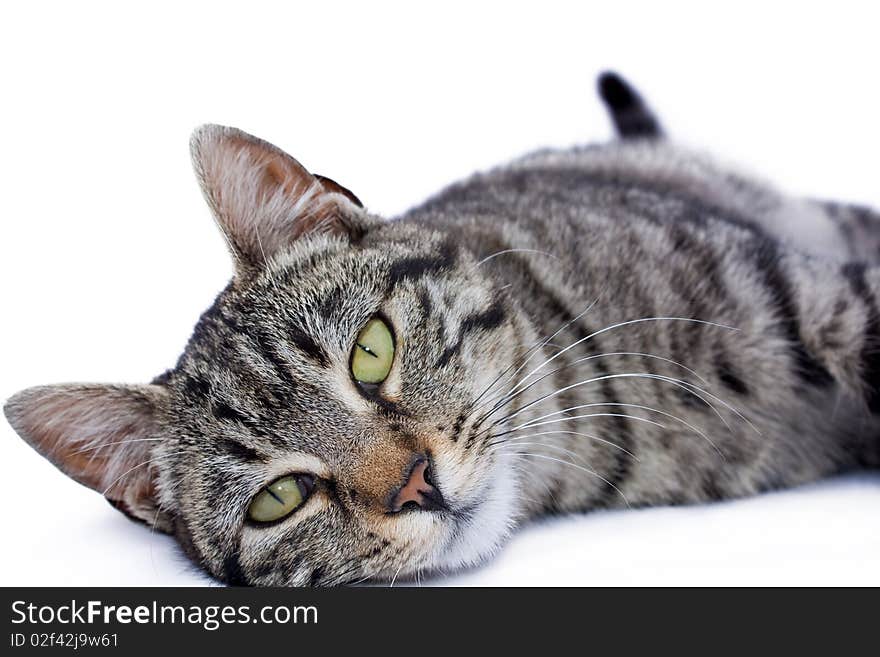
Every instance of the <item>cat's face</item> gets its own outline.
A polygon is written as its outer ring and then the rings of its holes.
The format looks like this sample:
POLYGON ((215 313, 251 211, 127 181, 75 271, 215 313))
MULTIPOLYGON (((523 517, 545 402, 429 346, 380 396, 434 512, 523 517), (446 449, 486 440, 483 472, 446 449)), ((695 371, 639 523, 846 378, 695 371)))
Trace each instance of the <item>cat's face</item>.
POLYGON ((490 364, 509 362, 511 338, 502 304, 453 245, 432 239, 383 237, 380 229, 355 248, 337 237, 311 239, 287 253, 243 288, 227 290, 204 318, 169 383, 171 394, 167 421, 175 437, 162 447, 172 466, 160 468, 162 486, 178 504, 182 531, 191 537, 197 558, 224 579, 270 584, 323 584, 356 580, 378 572, 389 578, 400 572, 456 565, 472 560, 493 547, 509 518, 510 480, 478 439, 475 444, 471 403, 501 372, 490 364), (393 333, 393 360, 382 383, 359 383, 352 369, 360 332, 376 317, 393 333), (309 477, 298 483, 306 497, 294 511, 276 521, 256 522, 248 518, 248 506, 265 486, 292 473, 309 477), (415 495, 408 506, 398 510, 395 499, 414 466, 424 459, 426 467, 414 487, 440 490, 431 504, 415 495))
POLYGON ((497 547, 515 517, 515 474, 509 464, 499 457, 479 422, 494 391, 484 394, 523 352, 515 311, 472 259, 447 236, 422 228, 383 222, 366 214, 348 190, 312 174, 277 149, 237 131, 212 127, 197 133, 193 153, 204 190, 236 260, 236 278, 201 319, 177 367, 147 386, 52 386, 25 390, 7 403, 6 414, 17 431, 65 472, 105 494, 115 507, 177 537, 189 555, 214 575, 230 583, 320 585, 399 577, 475 563, 497 547))

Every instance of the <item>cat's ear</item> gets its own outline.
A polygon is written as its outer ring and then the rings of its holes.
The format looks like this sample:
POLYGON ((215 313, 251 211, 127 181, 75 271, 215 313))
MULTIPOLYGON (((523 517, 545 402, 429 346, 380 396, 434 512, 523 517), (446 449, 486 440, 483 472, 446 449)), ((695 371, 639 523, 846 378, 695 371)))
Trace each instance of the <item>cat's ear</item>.
POLYGON ((22 438, 63 472, 80 483, 103 494, 112 505, 127 515, 163 531, 171 531, 169 518, 159 510, 155 482, 155 470, 151 461, 161 440, 157 416, 166 396, 166 389, 158 385, 125 386, 111 385, 67 384, 29 388, 14 395, 4 406, 4 412, 10 424, 22 438))
POLYGON ((311 174, 293 158, 274 146, 237 129, 214 125, 206 125, 196 130, 191 141, 193 163, 204 194, 229 243, 239 269, 246 271, 258 267, 301 236, 317 231, 333 233, 359 239, 366 230, 368 221, 360 202, 354 194, 328 178, 311 174))

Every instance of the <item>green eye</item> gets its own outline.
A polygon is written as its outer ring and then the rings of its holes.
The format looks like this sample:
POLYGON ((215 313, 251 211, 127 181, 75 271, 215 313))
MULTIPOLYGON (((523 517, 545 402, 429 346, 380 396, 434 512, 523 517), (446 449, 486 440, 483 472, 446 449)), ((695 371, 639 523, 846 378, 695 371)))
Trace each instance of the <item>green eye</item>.
POLYGON ((308 475, 290 475, 278 479, 267 486, 258 493, 251 503, 248 509, 248 516, 252 521, 260 523, 272 522, 288 515, 302 505, 309 495, 314 487, 314 478, 308 475))
POLYGON ((387 377, 391 369, 394 358, 394 341, 391 331, 386 323, 380 319, 374 318, 365 325, 358 336, 351 357, 351 373, 358 382, 370 384, 377 384, 383 382, 387 377))

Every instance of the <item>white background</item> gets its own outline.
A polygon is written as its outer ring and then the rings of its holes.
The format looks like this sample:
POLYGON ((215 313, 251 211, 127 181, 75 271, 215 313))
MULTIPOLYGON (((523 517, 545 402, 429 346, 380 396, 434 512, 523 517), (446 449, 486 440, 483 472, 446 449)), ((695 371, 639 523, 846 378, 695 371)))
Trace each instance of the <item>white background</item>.
MULTIPOLYGON (((826 13, 803 3, 692 3, 555 3, 542 1, 531 5, 456 3, 351 4, 149 3, 139 12, 122 3, 5 3, 0 11, 2 145, 0 149, 0 280, 2 284, 0 398, 29 385, 63 381, 146 381, 175 362, 197 317, 230 276, 230 263, 191 174, 187 145, 190 130, 204 121, 234 125, 277 143, 312 169, 348 185, 373 210, 393 216, 458 177, 542 145, 562 145, 609 138, 610 126, 593 91, 596 72, 612 66, 636 83, 659 111, 672 135, 755 169, 793 192, 880 204, 880 90, 875 17, 864 4, 834 2, 826 13)), ((441 581, 462 584, 880 584, 880 477, 865 474, 752 500, 697 508, 596 514, 550 521, 522 531, 488 567, 441 581)), ((4 422, 0 425, 1 584, 149 585, 207 583, 178 553, 172 540, 127 521, 96 494, 64 478, 21 441, 4 422)))

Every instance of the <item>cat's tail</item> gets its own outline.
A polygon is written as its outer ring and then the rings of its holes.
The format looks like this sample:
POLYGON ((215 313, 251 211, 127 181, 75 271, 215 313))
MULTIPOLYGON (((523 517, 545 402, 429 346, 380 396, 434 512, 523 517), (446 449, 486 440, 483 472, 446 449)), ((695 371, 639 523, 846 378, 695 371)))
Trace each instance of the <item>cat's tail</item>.
POLYGON ((598 79, 598 91, 610 114, 619 136, 624 139, 639 138, 655 139, 664 137, 663 130, 657 118, 641 97, 639 93, 622 78, 614 72, 606 71, 601 74, 598 79))

